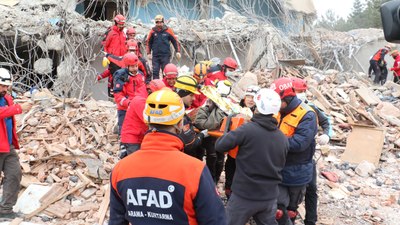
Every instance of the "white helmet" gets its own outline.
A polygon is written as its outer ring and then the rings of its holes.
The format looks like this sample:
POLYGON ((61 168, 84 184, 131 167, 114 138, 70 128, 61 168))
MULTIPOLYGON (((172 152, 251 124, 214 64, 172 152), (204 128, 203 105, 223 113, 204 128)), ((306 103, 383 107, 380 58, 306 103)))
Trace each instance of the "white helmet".
POLYGON ((255 95, 254 100, 256 104, 258 112, 259 112, 264 115, 276 114, 279 112, 281 105, 281 101, 280 97, 274 90, 265 88, 263 88, 255 95))
POLYGON ((11 75, 7 69, 1 68, 0 69, 0 84, 8 86, 11 86, 12 84, 12 79, 11 75))
POLYGON ((230 81, 226 80, 221 80, 223 81, 218 81, 216 85, 217 91, 222 97, 225 97, 229 95, 231 91, 232 87, 232 85, 230 81))
POLYGON ((245 96, 249 95, 254 97, 260 89, 260 87, 256 85, 251 85, 249 86, 248 86, 245 92, 245 96))

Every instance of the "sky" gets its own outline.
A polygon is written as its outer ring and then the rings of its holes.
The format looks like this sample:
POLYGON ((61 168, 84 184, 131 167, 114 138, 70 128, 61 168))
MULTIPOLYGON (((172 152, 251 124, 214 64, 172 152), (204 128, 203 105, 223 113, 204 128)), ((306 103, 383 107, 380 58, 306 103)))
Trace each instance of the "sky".
POLYGON ((354 0, 314 0, 314 4, 318 14, 318 18, 325 14, 325 12, 329 10, 330 9, 338 16, 344 18, 345 20, 350 13, 353 5, 354 0))

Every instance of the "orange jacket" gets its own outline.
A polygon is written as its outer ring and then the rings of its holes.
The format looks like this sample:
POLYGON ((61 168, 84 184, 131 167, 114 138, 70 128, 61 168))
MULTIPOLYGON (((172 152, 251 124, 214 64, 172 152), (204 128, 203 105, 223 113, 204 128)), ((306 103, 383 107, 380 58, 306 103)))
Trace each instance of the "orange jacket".
POLYGON ((149 224, 186 224, 190 225, 203 224, 226 224, 224 208, 222 203, 218 196, 209 171, 202 161, 182 153, 184 145, 181 139, 172 133, 158 131, 146 134, 139 150, 118 162, 112 172, 111 179, 110 216, 109 225, 118 225, 131 223, 136 225, 149 224))

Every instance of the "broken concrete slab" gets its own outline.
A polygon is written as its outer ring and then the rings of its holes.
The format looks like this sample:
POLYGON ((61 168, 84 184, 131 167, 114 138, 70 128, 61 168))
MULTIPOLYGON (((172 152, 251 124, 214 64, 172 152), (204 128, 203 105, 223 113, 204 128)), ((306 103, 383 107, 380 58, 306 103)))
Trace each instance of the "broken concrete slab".
POLYGON ((41 207, 40 199, 48 193, 48 192, 51 188, 51 186, 47 186, 35 184, 30 184, 28 187, 22 194, 18 199, 16 204, 14 207, 14 211, 19 211, 25 214, 28 214, 41 207))
POLYGON ((377 128, 354 125, 352 131, 347 138, 346 149, 341 158, 344 162, 345 161, 352 163, 360 163, 365 160, 372 163, 376 166, 378 165, 383 146, 384 136, 385 138, 385 133, 383 129, 377 128))

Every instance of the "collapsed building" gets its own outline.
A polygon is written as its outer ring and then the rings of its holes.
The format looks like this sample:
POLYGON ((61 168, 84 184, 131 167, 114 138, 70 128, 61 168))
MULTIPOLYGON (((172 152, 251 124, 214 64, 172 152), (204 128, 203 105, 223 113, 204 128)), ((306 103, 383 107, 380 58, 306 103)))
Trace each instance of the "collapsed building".
POLYGON ((315 103, 333 118, 336 135, 331 146, 319 146, 317 155, 322 159, 318 161, 318 170, 338 173, 337 181, 318 178, 320 188, 321 224, 368 224, 372 223, 397 224, 400 188, 397 184, 400 141, 400 101, 400 86, 389 82, 384 87, 372 87, 366 75, 368 59, 376 50, 384 45, 382 31, 377 29, 354 30, 346 33, 311 28, 315 17, 315 10, 311 0, 293 1, 204 0, 192 1, 173 0, 151 1, 99 1, 11 0, 0 3, 0 20, 5 21, 0 27, 0 66, 10 69, 15 76, 15 90, 25 92, 36 86, 44 91, 35 94, 36 108, 19 118, 19 132, 22 144, 20 155, 24 174, 22 185, 26 189, 18 204, 19 209, 26 208, 26 221, 51 224, 101 224, 107 220, 108 178, 113 166, 117 161, 118 139, 113 132, 116 110, 112 102, 91 100, 91 94, 96 99, 105 99, 106 86, 94 83, 95 75, 104 69, 99 65, 103 54, 100 44, 103 34, 112 24, 111 20, 117 12, 129 16, 128 26, 134 26, 142 42, 151 28, 154 16, 161 13, 167 18, 167 25, 173 28, 181 43, 183 59, 173 63, 191 68, 197 61, 214 57, 222 58, 229 56, 236 58, 241 64, 241 71, 232 79, 237 81, 233 92, 240 98, 244 87, 250 84, 258 84, 266 88, 273 79, 283 76, 305 77, 309 82, 315 103), (355 155, 362 156, 371 153, 372 163, 348 160, 357 156, 346 154, 347 149, 360 151, 360 143, 364 154, 355 155), (41 197, 32 198, 32 193, 42 193, 41 197), (350 135, 356 135, 363 143, 358 142, 350 135), (23 204, 25 198, 32 209, 23 204), (33 200, 40 205, 33 207, 33 200))

